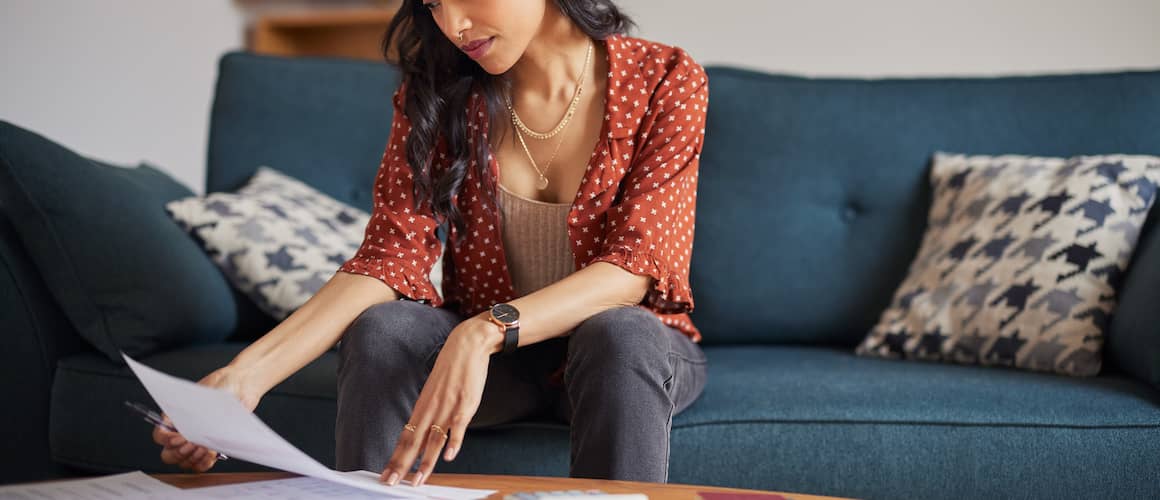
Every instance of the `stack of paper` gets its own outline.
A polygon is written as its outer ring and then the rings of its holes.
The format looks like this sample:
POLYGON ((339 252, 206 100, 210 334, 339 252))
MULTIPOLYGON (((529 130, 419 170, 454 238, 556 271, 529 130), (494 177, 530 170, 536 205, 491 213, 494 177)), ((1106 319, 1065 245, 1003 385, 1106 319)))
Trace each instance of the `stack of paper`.
MULTIPOLYGON (((268 427, 229 392, 204 386, 159 372, 121 354, 158 405, 187 440, 221 452, 231 457, 378 494, 375 498, 441 498, 460 500, 484 498, 495 491, 444 487, 429 485, 414 487, 407 484, 388 486, 378 481, 378 473, 369 471, 339 472, 322 465, 288 442, 268 427)), ((291 493, 304 493, 303 487, 308 486, 321 494, 330 495, 338 486, 304 478, 282 480, 187 490, 187 494, 203 494, 212 489, 216 498, 270 498, 263 491, 279 491, 275 496, 281 498, 329 498, 325 496, 287 496, 291 493), (227 496, 233 490, 238 496, 227 496)))
MULTIPOLYGON (((179 500, 223 499, 246 500, 273 499, 288 500, 325 499, 371 499, 394 498, 432 498, 452 500, 468 500, 480 498, 483 491, 477 490, 426 485, 416 488, 408 486, 400 487, 389 493, 373 492, 312 477, 300 477, 294 478, 227 485, 183 490, 179 500)), ((346 474, 359 475, 368 475, 373 481, 378 475, 368 471, 359 471, 346 474)))
POLYGON ((44 482, 0 487, 0 499, 10 500, 41 499, 66 499, 105 500, 169 498, 173 496, 183 494, 182 490, 137 471, 128 473, 95 478, 44 482))

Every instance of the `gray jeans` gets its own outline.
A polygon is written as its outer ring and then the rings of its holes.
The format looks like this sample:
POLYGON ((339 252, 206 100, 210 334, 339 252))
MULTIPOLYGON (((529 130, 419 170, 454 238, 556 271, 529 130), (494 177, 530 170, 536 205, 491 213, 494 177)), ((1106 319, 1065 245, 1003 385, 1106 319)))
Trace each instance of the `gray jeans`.
MULTIPOLYGON (((702 393, 706 380, 706 358, 699 346, 640 307, 618 307, 590 317, 565 336, 522 347, 511 355, 492 355, 481 404, 468 428, 478 428, 538 417, 556 417, 570 424, 571 452, 570 476, 577 477, 666 482, 668 473, 670 428, 673 416, 691 405, 702 393), (546 383, 567 354, 563 390, 546 383)), ((379 472, 384 468, 446 338, 462 318, 452 311, 401 299, 368 307, 346 330, 339 345, 338 404, 336 427, 336 467, 341 471, 364 469, 379 472)))

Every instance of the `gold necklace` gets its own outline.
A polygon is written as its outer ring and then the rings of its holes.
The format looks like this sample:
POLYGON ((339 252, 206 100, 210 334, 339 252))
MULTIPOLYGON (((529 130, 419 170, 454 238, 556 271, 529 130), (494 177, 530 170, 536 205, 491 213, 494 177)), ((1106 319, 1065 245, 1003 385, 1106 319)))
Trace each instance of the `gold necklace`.
POLYGON ((536 139, 545 139, 553 137, 563 131, 569 123, 582 93, 583 79, 589 65, 593 46, 590 39, 584 65, 580 73, 573 99, 564 117, 555 129, 545 134, 532 131, 520 120, 513 107, 510 100, 505 93, 505 99, 512 118, 515 134, 533 167, 539 176, 537 186, 538 190, 544 190, 548 187, 549 183, 546 173, 554 160, 563 141, 563 136, 558 140, 552 154, 543 170, 539 168, 524 139, 521 130, 536 139))
POLYGON ((507 106, 517 128, 527 135, 535 139, 544 140, 548 139, 556 135, 566 127, 574 113, 577 106, 582 95, 584 76, 590 63, 593 50, 593 44, 590 38, 586 54, 585 61, 576 83, 576 89, 573 97, 566 112, 554 129, 548 132, 544 133, 534 131, 528 127, 524 123, 519 117, 515 110, 510 98, 507 94, 504 95, 507 106))
POLYGON ((540 190, 544 190, 548 187, 549 183, 546 173, 557 154, 560 147, 563 141, 563 137, 558 140, 551 156, 549 160, 542 171, 537 165, 518 128, 515 128, 515 134, 524 150, 533 167, 539 176, 536 187, 540 190))

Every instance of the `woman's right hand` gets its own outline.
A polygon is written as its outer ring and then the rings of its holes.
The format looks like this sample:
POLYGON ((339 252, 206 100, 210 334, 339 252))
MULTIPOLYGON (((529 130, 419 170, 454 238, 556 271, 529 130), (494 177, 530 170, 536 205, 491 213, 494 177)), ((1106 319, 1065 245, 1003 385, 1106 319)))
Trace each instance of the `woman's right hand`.
MULTIPOLYGON (((199 472, 204 472, 215 466, 217 459, 217 452, 187 441, 180 433, 170 431, 155 425, 152 435, 153 441, 162 446, 161 459, 165 464, 176 464, 183 469, 199 472)), ((254 411, 262 395, 249 390, 243 382, 241 377, 228 366, 210 373, 200 380, 198 384, 227 390, 235 395, 250 412, 254 411)), ((172 425, 168 416, 163 415, 165 422, 172 425)))

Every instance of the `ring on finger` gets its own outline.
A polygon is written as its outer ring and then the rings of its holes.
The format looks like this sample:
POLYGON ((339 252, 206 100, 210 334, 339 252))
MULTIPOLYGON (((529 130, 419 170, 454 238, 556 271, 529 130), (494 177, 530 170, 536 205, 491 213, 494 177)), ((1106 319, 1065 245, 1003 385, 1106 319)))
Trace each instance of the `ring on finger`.
POLYGON ((440 434, 444 440, 448 439, 449 436, 447 432, 442 429, 439 425, 434 425, 434 423, 431 427, 431 429, 440 434))

